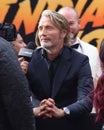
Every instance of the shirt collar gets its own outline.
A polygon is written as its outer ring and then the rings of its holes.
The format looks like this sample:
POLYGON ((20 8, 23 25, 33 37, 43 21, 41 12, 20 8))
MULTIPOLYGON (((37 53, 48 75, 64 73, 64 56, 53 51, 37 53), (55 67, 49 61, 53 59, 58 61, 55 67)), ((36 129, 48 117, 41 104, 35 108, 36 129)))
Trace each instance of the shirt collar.
MULTIPOLYGON (((47 59, 47 54, 45 49, 43 48, 42 47, 41 53, 43 57, 47 59)), ((61 56, 63 51, 63 48, 62 48, 59 54, 54 60, 55 60, 61 56)))

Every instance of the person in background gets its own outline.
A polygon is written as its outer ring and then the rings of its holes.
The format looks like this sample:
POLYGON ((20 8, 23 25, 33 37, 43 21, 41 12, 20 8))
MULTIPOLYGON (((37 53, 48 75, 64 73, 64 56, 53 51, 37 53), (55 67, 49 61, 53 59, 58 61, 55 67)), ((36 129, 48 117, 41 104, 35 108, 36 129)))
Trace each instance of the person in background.
MULTIPOLYGON (((20 33, 17 31, 17 36, 15 40, 11 41, 11 43, 12 43, 14 48, 17 55, 17 57, 21 48, 26 48, 26 46, 27 46, 22 37, 20 33)), ((25 59, 23 57, 19 57, 18 60, 20 63, 20 65, 22 69, 22 70, 25 74, 27 71, 27 69, 25 68, 27 68, 29 63, 27 62, 29 61, 20 62, 22 61, 25 59)))
POLYGON ((13 46, 17 55, 18 55, 19 52, 21 48, 25 48, 26 46, 26 44, 23 39, 21 35, 17 30, 15 25, 14 24, 3 22, 5 23, 0 23, 0 36, 4 38, 6 40, 10 42, 11 42, 11 43, 13 46))
POLYGON ((19 53, 22 48, 26 48, 27 46, 27 45, 24 41, 20 33, 18 31, 17 34, 17 38, 13 41, 12 42, 14 48, 16 52, 18 57, 18 61, 20 62, 20 65, 22 69, 22 71, 26 74, 29 62, 25 60, 24 61, 24 57, 20 57, 19 54, 19 53), (22 61, 23 61, 23 62, 22 63, 22 61))
POLYGON ((0 130, 36 130, 35 122, 35 118, 34 118, 32 106, 30 98, 30 93, 29 89, 28 82, 20 67, 17 56, 11 43, 1 37, 0 38, 0 130))
POLYGON ((94 91, 94 104, 96 112, 96 121, 101 122, 103 125, 102 130, 104 130, 104 39, 101 44, 99 55, 100 57, 102 71, 102 75, 100 76, 98 80, 97 85, 94 91))
POLYGON ((41 45, 41 47, 37 49, 33 52, 32 58, 29 64, 27 74, 28 82, 29 80, 30 89, 32 92, 34 97, 32 98, 34 99, 33 108, 36 121, 36 124, 37 130, 43 130, 41 129, 48 130, 61 130, 70 130, 68 129, 74 130, 74 127, 78 128, 77 127, 76 123, 79 121, 79 117, 84 116, 89 113, 92 109, 92 97, 87 97, 87 95, 93 88, 93 82, 88 57, 76 51, 71 48, 67 47, 68 41, 67 43, 67 38, 69 31, 69 24, 65 18, 61 15, 55 11, 48 10, 44 10, 42 13, 39 23, 38 27, 38 31, 39 41, 41 45))
POLYGON ((12 42, 14 48, 17 54, 18 54, 21 48, 26 48, 26 44, 23 39, 20 33, 18 32, 17 31, 17 36, 15 40, 13 41, 12 42))
POLYGON ((17 30, 15 25, 10 23, 2 22, 4 23, 0 23, 0 36, 9 42, 10 42, 14 49, 17 56, 18 60, 19 61, 23 72, 25 73, 26 71, 27 66, 28 68, 28 62, 26 61, 24 61, 24 64, 20 62, 23 61, 23 56, 22 58, 18 58, 18 54, 21 48, 25 48, 26 46, 26 45, 23 40, 22 36, 20 34, 17 30))
POLYGON ((100 65, 99 54, 97 48, 92 45, 87 43, 83 41, 79 38, 77 36, 80 29, 80 20, 77 12, 74 8, 70 7, 63 7, 59 9, 58 12, 59 13, 63 15, 67 20, 69 23, 69 27, 70 31, 72 34, 73 40, 71 40, 71 43, 69 38, 69 45, 70 46, 76 50, 77 51, 88 56, 89 58, 89 62, 91 67, 92 73, 94 84, 95 87, 97 82, 99 75, 100 77, 101 71, 100 65))

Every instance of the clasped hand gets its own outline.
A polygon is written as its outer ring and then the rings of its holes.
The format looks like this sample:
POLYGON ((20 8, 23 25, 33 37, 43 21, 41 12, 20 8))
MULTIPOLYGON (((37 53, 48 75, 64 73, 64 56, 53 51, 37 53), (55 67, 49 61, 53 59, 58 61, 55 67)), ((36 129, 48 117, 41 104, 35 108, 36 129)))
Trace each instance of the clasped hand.
POLYGON ((41 117, 41 116, 45 118, 52 118, 53 117, 60 118, 64 116, 64 111, 63 110, 58 108, 58 107, 55 106, 55 101, 53 99, 49 98, 50 99, 45 99, 40 102, 40 106, 33 109, 34 113, 36 117, 41 117))

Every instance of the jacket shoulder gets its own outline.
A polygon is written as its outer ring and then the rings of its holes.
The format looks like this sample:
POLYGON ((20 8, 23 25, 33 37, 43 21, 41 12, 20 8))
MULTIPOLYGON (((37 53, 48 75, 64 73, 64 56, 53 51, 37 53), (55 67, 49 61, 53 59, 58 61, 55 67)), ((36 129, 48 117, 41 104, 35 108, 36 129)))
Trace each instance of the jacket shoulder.
POLYGON ((71 48, 67 48, 66 54, 67 58, 69 54, 69 58, 70 57, 73 59, 81 59, 88 58, 88 56, 81 53, 71 48))

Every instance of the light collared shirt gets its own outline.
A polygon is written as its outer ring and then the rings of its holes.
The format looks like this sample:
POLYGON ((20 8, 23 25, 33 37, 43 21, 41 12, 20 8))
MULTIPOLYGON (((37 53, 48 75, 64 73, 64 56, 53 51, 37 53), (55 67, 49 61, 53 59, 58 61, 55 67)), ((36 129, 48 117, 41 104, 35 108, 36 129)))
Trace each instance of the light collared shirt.
POLYGON ((79 44, 79 47, 76 49, 75 50, 83 54, 88 56, 91 69, 92 73, 93 81, 94 81, 94 85, 96 88, 97 81, 100 75, 101 75, 101 71, 100 62, 99 55, 98 51, 96 47, 83 41, 77 37, 76 41, 74 41, 76 42, 72 44, 74 45, 75 44, 79 44))

